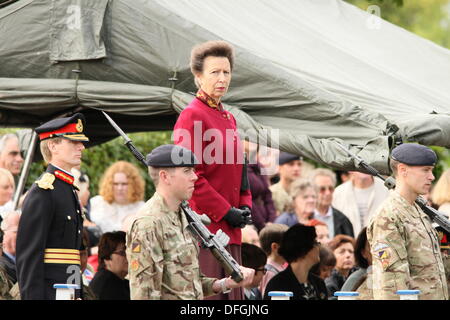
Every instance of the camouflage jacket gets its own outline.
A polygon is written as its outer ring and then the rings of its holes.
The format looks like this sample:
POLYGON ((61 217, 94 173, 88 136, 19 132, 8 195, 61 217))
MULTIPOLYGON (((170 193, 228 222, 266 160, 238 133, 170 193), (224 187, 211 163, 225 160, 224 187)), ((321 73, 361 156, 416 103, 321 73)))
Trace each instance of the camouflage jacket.
POLYGON ((371 249, 373 260, 373 283, 372 283, 374 299, 398 299, 397 290, 420 290, 419 300, 431 300, 449 299, 443 262, 441 255, 438 234, 432 226, 430 220, 416 204, 410 205, 398 192, 392 192, 369 223, 367 234, 371 249))
POLYGON ((2 268, 0 268, 0 300, 10 300, 11 298, 10 294, 9 293, 10 290, 13 286, 13 284, 7 274, 6 270, 5 270, 2 268))
POLYGON ((205 277, 200 273, 198 257, 199 248, 188 229, 188 223, 183 213, 170 211, 159 194, 155 192, 154 196, 140 209, 127 234, 127 256, 129 263, 129 275, 131 298, 133 300, 151 299, 176 300, 188 300, 201 299, 205 296, 213 295, 212 284, 218 279, 205 277))
POLYGON ((372 266, 370 266, 367 270, 364 281, 362 282, 356 290, 359 293, 358 300, 373 300, 372 283, 373 282, 372 277, 372 266))

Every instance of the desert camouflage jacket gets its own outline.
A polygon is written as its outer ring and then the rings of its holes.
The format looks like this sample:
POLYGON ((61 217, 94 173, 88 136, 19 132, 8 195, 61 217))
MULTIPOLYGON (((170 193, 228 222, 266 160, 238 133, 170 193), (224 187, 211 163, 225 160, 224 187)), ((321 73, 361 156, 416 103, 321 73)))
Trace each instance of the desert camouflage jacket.
POLYGON ((416 204, 412 205, 396 192, 392 192, 369 223, 367 234, 371 249, 373 260, 373 281, 372 286, 374 299, 398 299, 397 290, 420 290, 419 300, 437 300, 448 299, 448 292, 443 262, 437 233, 433 227, 430 220, 416 204))
POLYGON ((198 257, 198 247, 189 230, 187 220, 181 211, 175 212, 168 209, 161 196, 156 191, 154 195, 140 210, 127 233, 127 256, 129 263, 129 275, 131 299, 139 300, 144 299, 185 300, 201 299, 205 296, 213 295, 212 284, 218 279, 205 277, 200 273, 198 257))

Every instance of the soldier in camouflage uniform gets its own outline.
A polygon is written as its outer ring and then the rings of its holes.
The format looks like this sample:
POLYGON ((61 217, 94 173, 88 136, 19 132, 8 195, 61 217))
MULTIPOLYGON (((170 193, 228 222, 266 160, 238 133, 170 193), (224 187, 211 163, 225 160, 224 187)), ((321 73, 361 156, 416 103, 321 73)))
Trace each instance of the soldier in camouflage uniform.
POLYGON ((232 288, 243 287, 252 281, 254 270, 241 267, 245 279, 238 284, 230 278, 217 279, 205 277, 200 271, 198 257, 199 248, 188 229, 188 222, 180 208, 181 202, 190 198, 194 190, 194 184, 197 178, 194 172, 194 167, 197 161, 192 152, 180 146, 164 145, 154 149, 147 157, 150 175, 156 186, 156 191, 152 198, 140 209, 127 233, 127 256, 129 263, 129 271, 131 300, 151 299, 178 300, 188 299, 193 300, 228 291, 232 288))
POLYGON ((2 268, 0 268, 0 300, 10 300, 11 298, 11 296, 9 294, 10 289, 13 287, 13 283, 10 280, 8 276, 6 271, 2 268))
POLYGON ((371 220, 368 227, 367 234, 373 257, 373 289, 374 299, 398 299, 397 290, 420 290, 419 299, 427 300, 448 299, 448 292, 444 267, 439 244, 439 238, 430 219, 415 202, 416 197, 427 193, 434 178, 432 171, 437 159, 435 153, 429 148, 416 144, 403 144, 393 149, 391 157, 391 168, 396 178, 396 189, 382 205, 377 213, 371 220))
POLYGON ((269 187, 269 188, 272 193, 272 197, 275 207, 277 215, 278 215, 291 209, 293 200, 289 193, 292 182, 301 176, 301 172, 303 163, 303 158, 297 155, 292 154, 285 152, 280 152, 279 158, 279 162, 280 180, 279 182, 269 187))

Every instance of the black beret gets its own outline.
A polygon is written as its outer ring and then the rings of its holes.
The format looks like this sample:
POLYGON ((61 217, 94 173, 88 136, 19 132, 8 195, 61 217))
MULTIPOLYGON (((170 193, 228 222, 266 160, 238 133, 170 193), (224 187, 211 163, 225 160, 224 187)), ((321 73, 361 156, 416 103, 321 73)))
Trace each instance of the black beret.
POLYGON ((190 151, 190 150, 180 146, 171 144, 168 144, 159 146, 146 156, 146 162, 148 166, 157 167, 193 167, 199 163, 194 153, 190 151))
POLYGON ((70 117, 59 118, 51 120, 47 122, 36 128, 35 127, 35 132, 38 134, 41 141, 47 139, 60 137, 75 141, 80 141, 85 142, 90 141, 88 137, 84 135, 85 119, 84 115, 80 113, 77 113, 70 117))
POLYGON ((289 153, 281 151, 279 155, 279 165, 282 165, 295 160, 303 160, 301 156, 296 155, 289 153))
POLYGON ((437 161, 437 157, 434 151, 427 147, 419 144, 411 143, 406 144, 402 144, 393 149, 391 155, 392 159, 405 164, 412 166, 434 166, 437 161))

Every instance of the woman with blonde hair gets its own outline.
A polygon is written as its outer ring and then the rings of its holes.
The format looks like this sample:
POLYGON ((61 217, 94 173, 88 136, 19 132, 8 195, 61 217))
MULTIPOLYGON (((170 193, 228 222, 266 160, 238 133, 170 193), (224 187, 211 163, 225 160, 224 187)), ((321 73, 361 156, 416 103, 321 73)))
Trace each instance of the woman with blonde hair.
POLYGON ((129 216, 135 214, 144 203, 145 181, 141 176, 137 167, 131 163, 124 161, 118 161, 111 165, 105 172, 100 181, 99 190, 99 194, 90 200, 91 206, 90 214, 92 222, 99 226, 103 233, 122 230, 122 226, 125 219, 129 216))
POLYGON ((441 175, 433 189, 431 199, 433 203, 439 206, 438 210, 450 216, 450 169, 446 169, 441 175))
POLYGON ((301 223, 307 225, 312 218, 314 213, 314 208, 316 207, 317 197, 316 191, 311 182, 305 179, 301 178, 294 181, 291 186, 290 193, 292 200, 290 207, 287 212, 282 213, 274 222, 275 223, 285 224, 289 227, 297 223, 301 223))
POLYGON ((5 214, 13 210, 13 202, 12 200, 15 188, 15 184, 13 176, 10 171, 0 167, 0 222, 4 218, 5 214))

